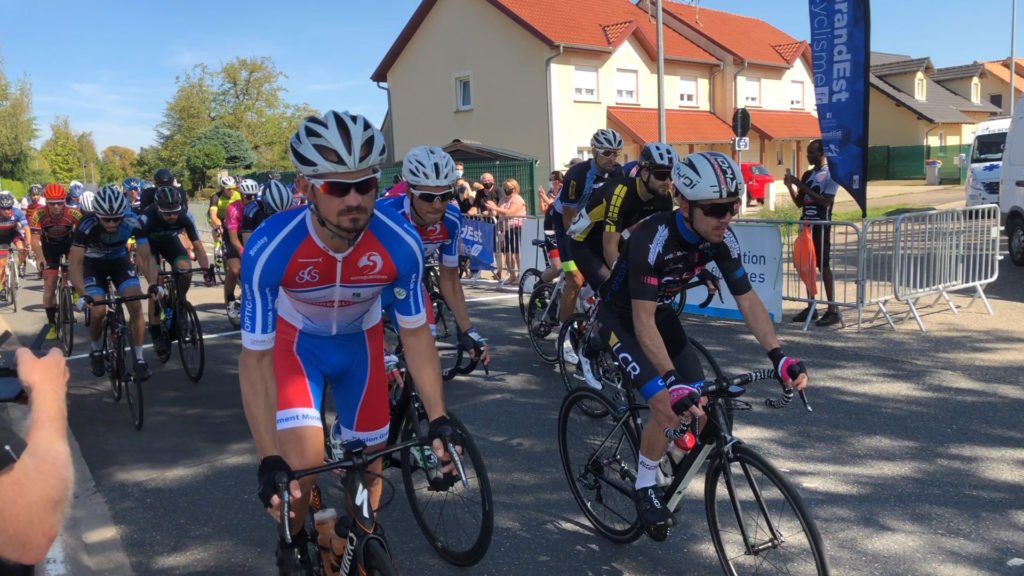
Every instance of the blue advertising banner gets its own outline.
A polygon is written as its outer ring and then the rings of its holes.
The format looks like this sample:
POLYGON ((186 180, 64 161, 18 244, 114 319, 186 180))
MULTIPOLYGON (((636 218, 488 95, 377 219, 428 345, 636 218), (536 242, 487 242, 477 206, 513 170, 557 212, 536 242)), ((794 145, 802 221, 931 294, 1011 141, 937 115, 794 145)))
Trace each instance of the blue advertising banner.
POLYGON ((866 218, 866 182, 868 163, 868 121, 870 42, 869 0, 809 0, 812 70, 819 125, 832 179, 847 190, 854 197, 866 218))
POLYGON ((476 270, 489 270, 493 268, 494 258, 494 223, 486 222, 464 217, 461 228, 461 240, 459 250, 460 255, 470 257, 471 269, 476 270))

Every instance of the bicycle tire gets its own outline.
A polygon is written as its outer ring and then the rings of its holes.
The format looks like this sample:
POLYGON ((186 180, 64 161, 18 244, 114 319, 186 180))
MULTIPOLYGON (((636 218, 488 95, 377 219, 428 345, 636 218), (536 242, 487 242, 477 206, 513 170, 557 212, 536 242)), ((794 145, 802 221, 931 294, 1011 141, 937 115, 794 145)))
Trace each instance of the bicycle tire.
POLYGON ((14 312, 18 312, 17 297, 17 293, 19 285, 16 266, 16 255, 12 252, 8 258, 8 269, 7 273, 9 298, 14 312))
MULTIPOLYGON (((493 536, 494 520, 493 501, 488 474, 481 454, 470 433, 456 416, 449 411, 448 416, 453 427, 461 433, 464 439, 462 462, 470 487, 466 489, 459 480, 442 493, 430 488, 428 470, 417 463, 411 449, 401 451, 402 475, 406 493, 414 517, 427 541, 444 560, 456 566, 469 566, 478 563, 487 553, 493 536), (457 540, 446 533, 438 534, 438 529, 458 529, 469 536, 457 540), (465 512, 452 511, 459 502, 470 505, 465 512), (431 522, 427 517, 433 509, 439 512, 431 522)), ((408 440, 415 436, 426 436, 428 424, 425 415, 410 405, 402 431, 402 440, 408 440)))
POLYGON ((362 544, 358 560, 359 565, 367 576, 397 576, 398 572, 392 557, 380 537, 368 537, 362 544))
POLYGON ((538 284, 542 282, 542 272, 536 268, 530 268, 521 273, 518 288, 518 300, 519 306, 524 323, 526 322, 526 311, 529 298, 532 294, 538 284))
POLYGON ((108 322, 104 319, 105 325, 104 330, 106 334, 105 345, 107 349, 105 351, 105 356, 108 360, 108 365, 106 368, 114 402, 116 403, 120 401, 123 393, 122 380, 122 375, 125 369, 124 356, 124 348, 120 341, 115 329, 110 326, 108 322))
POLYGON ((559 409, 558 446, 562 467, 574 498, 591 525, 601 534, 613 542, 628 543, 635 541, 644 533, 632 496, 638 467, 639 442, 636 431, 627 416, 614 418, 616 408, 601 393, 588 388, 579 388, 566 396, 559 409), (595 419, 580 406, 586 404, 599 404, 608 416, 595 419), (615 509, 607 503, 616 500, 615 509))
POLYGON ((186 375, 193 382, 199 382, 203 375, 205 363, 205 350, 201 325, 194 306, 189 301, 182 301, 179 306, 179 313, 177 318, 179 355, 186 375))
MULTIPOLYGON (((544 316, 551 316, 552 310, 548 310, 553 291, 553 285, 543 284, 536 288, 529 301, 527 308, 527 332, 531 343, 538 354, 545 362, 553 364, 557 361, 557 343, 552 341, 549 337, 557 326, 557 304, 555 305, 554 318, 544 316)), ((554 335, 557 341, 557 330, 554 335)))
POLYGON ((58 341, 66 357, 69 357, 72 353, 74 341, 74 316, 71 292, 69 287, 63 286, 59 288, 58 313, 58 324, 56 328, 58 335, 58 341))
POLYGON ((439 292, 435 292, 430 295, 434 309, 436 333, 436 339, 445 339, 449 338, 451 334, 449 324, 450 309, 439 292))
MULTIPOLYGON (((122 376, 121 380, 133 425, 136 430, 141 430, 144 422, 142 382, 136 378, 135 373, 129 373, 123 365, 121 371, 122 376)), ((130 350, 129 338, 122 334, 123 341, 123 345, 126 349, 130 350)), ((122 330, 125 330, 125 325, 122 321, 122 330)), ((122 354, 122 361, 123 363, 124 354, 122 354)))
POLYGON ((741 443, 732 445, 731 453, 721 453, 708 467, 705 478, 705 503, 708 525, 719 561, 727 575, 773 573, 828 575, 829 571, 820 534, 798 493, 774 466, 753 449, 741 443), (759 548, 755 553, 748 552, 737 516, 744 518, 743 526, 747 532, 747 541, 754 539, 753 545, 759 548), (795 517, 782 522, 781 515, 787 511, 795 517), (724 474, 727 457, 730 473, 724 474), (771 494, 767 490, 769 483, 775 488, 771 494), (780 534, 772 538, 773 527, 780 534), (794 567, 792 561, 799 561, 794 567))

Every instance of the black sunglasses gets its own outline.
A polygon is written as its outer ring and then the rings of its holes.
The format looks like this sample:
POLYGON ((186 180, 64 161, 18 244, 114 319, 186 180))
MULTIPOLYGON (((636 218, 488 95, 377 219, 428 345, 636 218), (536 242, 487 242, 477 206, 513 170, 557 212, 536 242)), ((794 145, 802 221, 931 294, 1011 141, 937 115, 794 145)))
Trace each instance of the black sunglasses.
POLYGON ((734 216, 738 214, 740 201, 737 200, 727 203, 696 204, 704 216, 714 219, 722 219, 729 215, 734 216))
POLYGON ((422 191, 410 188, 410 192, 419 200, 430 203, 438 202, 442 202, 446 203, 451 201, 455 197, 452 188, 441 192, 436 192, 422 191))
POLYGON ((337 198, 344 198, 353 190, 361 196, 365 196, 377 190, 378 186, 378 179, 376 174, 364 178, 357 181, 329 180, 321 180, 309 178, 310 182, 319 188, 319 190, 332 197, 337 198))
POLYGON ((668 181, 671 177, 671 169, 652 169, 650 172, 651 176, 660 181, 668 181))
POLYGON ((105 216, 98 216, 99 219, 104 222, 118 222, 122 221, 124 217, 122 216, 115 216, 111 217, 105 216))

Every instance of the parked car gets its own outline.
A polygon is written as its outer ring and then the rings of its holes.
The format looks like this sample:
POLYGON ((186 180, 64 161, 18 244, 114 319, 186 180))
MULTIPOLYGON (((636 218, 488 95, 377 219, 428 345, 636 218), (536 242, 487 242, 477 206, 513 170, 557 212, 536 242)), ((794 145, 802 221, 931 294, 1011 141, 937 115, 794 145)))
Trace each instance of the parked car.
POLYGON ((752 205, 756 201, 757 203, 764 204, 766 186, 775 181, 774 177, 770 174, 766 167, 758 163, 750 162, 745 162, 741 164, 741 168, 747 193, 748 205, 752 205))

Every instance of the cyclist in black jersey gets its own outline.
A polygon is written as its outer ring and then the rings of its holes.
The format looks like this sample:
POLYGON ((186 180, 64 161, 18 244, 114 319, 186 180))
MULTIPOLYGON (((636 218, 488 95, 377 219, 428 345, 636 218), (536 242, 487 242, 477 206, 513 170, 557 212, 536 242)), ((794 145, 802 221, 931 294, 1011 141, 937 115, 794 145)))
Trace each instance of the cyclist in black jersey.
POLYGON ((750 330, 765 350, 784 385, 802 390, 807 384, 807 375, 802 362, 783 354, 768 312, 752 288, 741 261, 740 247, 728 224, 740 208, 742 175, 734 160, 718 152, 702 152, 688 155, 674 166, 671 176, 679 209, 647 218, 634 229, 604 288, 604 299, 599 314, 602 340, 610 345, 627 379, 638 389, 651 408, 650 422, 643 429, 635 489, 635 498, 640 518, 651 537, 663 540, 672 521, 671 512, 663 505, 655 488, 656 471, 669 443, 668 433, 684 421, 703 414, 699 401, 704 378, 702 366, 678 319, 669 305, 677 293, 710 262, 715 262, 750 330))
POLYGON ((272 179, 262 186, 261 193, 257 200, 245 206, 239 231, 239 238, 243 246, 248 238, 265 219, 276 213, 291 207, 292 195, 286 186, 278 180, 272 179))

